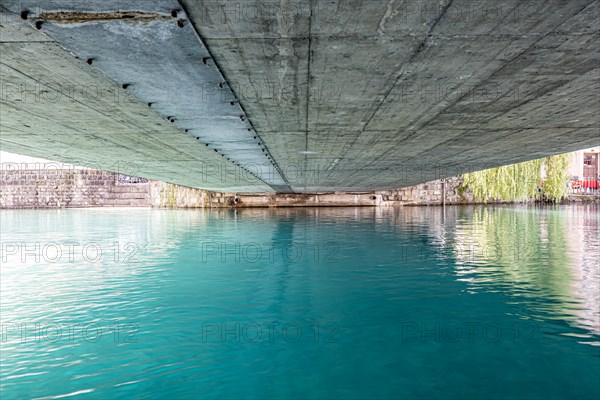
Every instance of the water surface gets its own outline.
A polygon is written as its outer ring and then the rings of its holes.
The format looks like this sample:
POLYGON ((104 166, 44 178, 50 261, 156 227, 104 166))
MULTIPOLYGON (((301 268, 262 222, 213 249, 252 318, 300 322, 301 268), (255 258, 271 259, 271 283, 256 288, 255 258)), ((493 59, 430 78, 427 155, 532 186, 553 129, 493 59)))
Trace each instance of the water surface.
POLYGON ((0 211, 2 240, 1 299, 2 328, 0 386, 2 399, 82 397, 87 398, 293 398, 596 399, 600 397, 599 213, 597 206, 536 207, 354 208, 199 210, 187 211, 127 209, 0 211))

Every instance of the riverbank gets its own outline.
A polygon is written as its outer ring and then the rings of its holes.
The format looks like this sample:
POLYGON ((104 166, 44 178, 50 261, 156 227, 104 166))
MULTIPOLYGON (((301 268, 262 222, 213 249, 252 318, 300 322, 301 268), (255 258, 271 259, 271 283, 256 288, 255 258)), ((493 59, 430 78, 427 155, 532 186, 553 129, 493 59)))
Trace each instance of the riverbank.
MULTIPOLYGON (((377 206, 382 207, 405 206, 431 206, 465 204, 476 204, 473 194, 462 186, 462 179, 457 177, 443 179, 403 188, 372 192, 350 193, 342 192, 299 194, 263 193, 248 194, 211 192, 162 182, 130 177, 112 172, 84 169, 40 169, 36 170, 0 170, 0 209, 37 209, 113 207, 191 208, 256 207, 312 207, 377 206)), ((600 202, 600 195, 572 194, 567 202, 600 202)))

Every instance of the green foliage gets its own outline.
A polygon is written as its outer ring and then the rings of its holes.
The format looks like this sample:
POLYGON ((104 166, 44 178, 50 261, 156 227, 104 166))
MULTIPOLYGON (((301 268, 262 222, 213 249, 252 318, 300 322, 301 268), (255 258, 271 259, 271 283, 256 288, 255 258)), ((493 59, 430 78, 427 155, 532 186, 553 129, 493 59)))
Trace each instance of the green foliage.
POLYGON ((567 197, 568 192, 569 170, 569 162, 572 155, 568 153, 545 158, 546 179, 543 187, 546 198, 552 201, 559 201, 563 198, 567 197))
POLYGON ((463 175, 464 182, 460 188, 471 190, 476 201, 486 202, 524 202, 532 200, 540 200, 544 198, 550 201, 558 201, 567 196, 567 185, 569 177, 569 160, 572 154, 561 154, 555 156, 474 172, 463 175), (544 169, 546 173, 546 179, 543 185, 543 192, 538 191, 542 181, 541 176, 544 169))

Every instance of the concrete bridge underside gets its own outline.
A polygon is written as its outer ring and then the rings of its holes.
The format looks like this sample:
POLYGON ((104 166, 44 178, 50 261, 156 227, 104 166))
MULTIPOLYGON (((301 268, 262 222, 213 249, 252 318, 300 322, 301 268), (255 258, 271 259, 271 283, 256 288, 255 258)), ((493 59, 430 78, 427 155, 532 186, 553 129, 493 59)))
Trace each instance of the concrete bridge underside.
POLYGON ((1 79, 0 140, 1 150, 121 172, 208 190, 235 192, 268 192, 363 191, 403 187, 443 177, 598 145, 600 141, 600 1, 580 0, 435 1, 358 0, 236 1, 168 0, 123 2, 108 0, 91 2, 0 0, 0 67, 1 79))

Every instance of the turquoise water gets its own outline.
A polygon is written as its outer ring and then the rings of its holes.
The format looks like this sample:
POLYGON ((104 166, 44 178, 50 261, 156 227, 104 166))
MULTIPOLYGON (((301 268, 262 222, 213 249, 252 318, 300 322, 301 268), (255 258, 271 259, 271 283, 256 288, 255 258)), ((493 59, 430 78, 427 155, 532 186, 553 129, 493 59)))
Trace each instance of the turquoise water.
POLYGON ((1 211, 2 255, 1 284, 1 398, 147 398, 192 399, 291 398, 596 399, 600 398, 599 253, 599 208, 592 205, 540 208, 526 207, 368 208, 174 211, 137 209, 36 211, 1 211))

